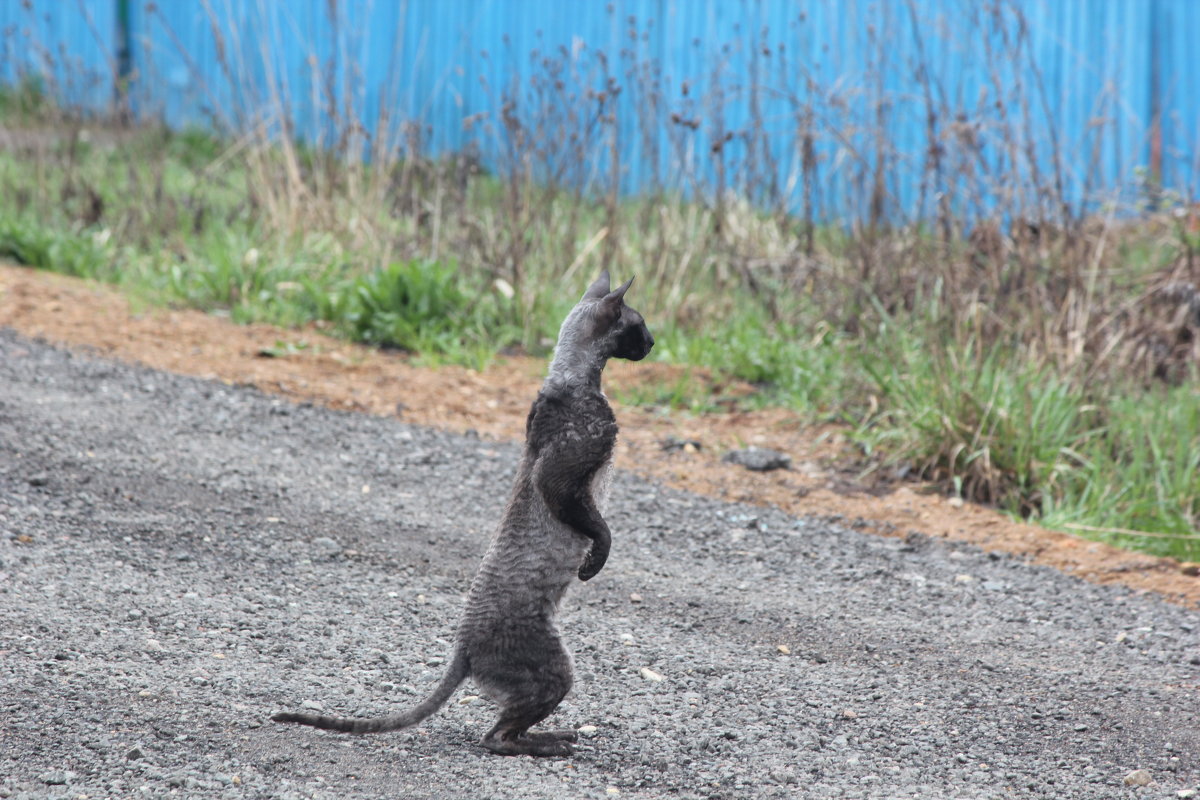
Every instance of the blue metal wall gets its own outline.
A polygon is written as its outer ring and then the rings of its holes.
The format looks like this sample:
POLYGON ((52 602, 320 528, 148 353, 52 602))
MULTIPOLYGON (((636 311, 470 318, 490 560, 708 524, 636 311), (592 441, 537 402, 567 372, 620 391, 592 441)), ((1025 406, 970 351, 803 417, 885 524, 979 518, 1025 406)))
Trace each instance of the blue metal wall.
MULTIPOLYGON (((1200 78, 1191 49, 1200 39, 1200 3, 1193 0, 778 0, 295 0, 128 0, 132 7, 134 98, 139 113, 161 115, 174 126, 197 121, 241 127, 252 119, 280 131, 283 106, 296 135, 330 145, 350 117, 385 139, 402 136, 399 122, 418 122, 424 151, 434 154, 471 148, 492 164, 502 163, 513 132, 505 130, 503 108, 547 127, 537 144, 552 164, 557 156, 575 181, 610 177, 611 129, 617 130, 618 173, 624 190, 661 186, 713 193, 720 184, 754 195, 773 176, 776 196, 797 207, 802 198, 803 122, 809 112, 816 179, 811 198, 823 219, 863 213, 875 164, 885 162, 887 215, 907 219, 930 214, 948 186, 964 214, 983 213, 1004 191, 1022 195, 1019 206, 1037 207, 1036 180, 1060 181, 1074 200, 1131 202, 1139 173, 1154 166, 1165 185, 1194 198, 1200 167, 1200 78), (583 160, 552 136, 600 107, 593 93, 607 90, 606 75, 622 89, 583 160), (975 200, 950 177, 931 178, 930 141, 945 144, 945 159, 958 147, 958 169, 985 173, 993 194, 975 200), (717 159, 711 147, 726 131, 734 134, 717 159), (966 141, 976 141, 975 164, 963 163, 966 141), (932 138, 927 95, 937 109, 932 138)), ((113 97, 118 0, 0 0, 1 81, 36 72, 69 102, 101 108, 113 97)))

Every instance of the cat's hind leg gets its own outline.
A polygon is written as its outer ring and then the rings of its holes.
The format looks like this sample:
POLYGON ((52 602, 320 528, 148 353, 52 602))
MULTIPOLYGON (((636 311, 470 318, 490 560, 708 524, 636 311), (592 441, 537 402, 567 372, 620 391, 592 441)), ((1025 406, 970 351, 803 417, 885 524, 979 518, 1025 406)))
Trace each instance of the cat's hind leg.
POLYGON ((572 686, 572 672, 569 658, 556 638, 547 643, 541 663, 506 664, 504 668, 490 674, 481 688, 501 706, 500 717, 494 726, 482 739, 482 745, 493 753, 508 755, 565 756, 574 752, 570 743, 578 738, 575 730, 555 730, 533 731, 529 729, 551 715, 572 686))
POLYGON ((494 727, 482 738, 482 745, 491 752, 504 755, 528 755, 546 757, 572 755, 573 749, 569 735, 575 731, 530 731, 529 727, 547 716, 558 705, 557 701, 545 711, 536 711, 530 708, 512 710, 505 709, 494 727))

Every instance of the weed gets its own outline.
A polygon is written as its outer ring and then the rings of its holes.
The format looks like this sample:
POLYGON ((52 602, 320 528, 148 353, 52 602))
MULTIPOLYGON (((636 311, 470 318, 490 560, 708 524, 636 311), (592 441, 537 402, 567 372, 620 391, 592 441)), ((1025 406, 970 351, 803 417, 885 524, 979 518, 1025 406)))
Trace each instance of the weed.
POLYGON ((335 302, 337 316, 355 340, 416 353, 452 354, 459 350, 479 351, 502 343, 490 338, 498 333, 498 314, 492 297, 478 293, 470 294, 463 287, 460 276, 453 266, 433 262, 409 261, 391 265, 358 278, 344 290, 344 297, 335 302))
POLYGON ((92 235, 61 231, 40 224, 28 218, 0 218, 0 257, 31 267, 52 270, 79 277, 99 278, 106 277, 111 258, 105 247, 108 237, 102 232, 92 235))
POLYGON ((0 85, 0 117, 10 124, 32 124, 44 121, 54 106, 47 93, 44 79, 35 74, 28 74, 13 85, 0 85))
POLYGON ((1080 452, 1096 434, 1095 411, 1072 386, 1049 369, 1014 357, 1008 349, 996 345, 982 353, 970 346, 929 349, 925 339, 895 331, 892 343, 881 348, 882 353, 863 362, 880 410, 865 419, 859 435, 875 449, 886 443, 890 461, 910 463, 922 476, 951 485, 960 495, 999 505, 1028 517, 1039 512, 1044 496, 1057 494, 1065 475, 1077 470, 1084 459, 1080 452))

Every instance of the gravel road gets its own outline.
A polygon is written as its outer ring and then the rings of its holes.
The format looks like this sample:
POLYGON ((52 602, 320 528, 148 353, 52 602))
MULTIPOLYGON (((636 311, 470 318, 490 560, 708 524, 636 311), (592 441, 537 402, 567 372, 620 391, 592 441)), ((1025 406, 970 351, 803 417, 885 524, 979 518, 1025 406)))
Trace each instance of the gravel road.
POLYGON ((493 757, 476 745, 493 714, 466 683, 443 711, 415 729, 370 737, 349 737, 268 723, 272 711, 307 707, 336 713, 381 714, 412 703, 437 681, 470 577, 506 496, 518 447, 407 426, 396 421, 298 406, 242 388, 159 373, 53 348, 0 328, 0 797, 442 798, 783 797, 843 798, 1186 797, 1200 785, 1200 618, 1154 597, 1087 584, 1046 569, 936 541, 878 539, 828 524, 671 491, 627 474, 617 475, 609 517, 615 547, 605 572, 568 594, 561 628, 577 659, 577 688, 549 722, 585 731, 575 758, 546 760, 493 757))

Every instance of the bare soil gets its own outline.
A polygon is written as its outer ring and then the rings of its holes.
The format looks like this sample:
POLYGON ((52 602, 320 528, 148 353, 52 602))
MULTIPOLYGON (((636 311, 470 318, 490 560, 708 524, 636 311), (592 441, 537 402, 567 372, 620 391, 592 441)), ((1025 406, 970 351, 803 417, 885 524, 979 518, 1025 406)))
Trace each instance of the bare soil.
MULTIPOLYGON (((136 307, 128 298, 107 286, 19 267, 0 265, 0 323, 25 335, 180 374, 254 386, 264 392, 344 410, 400 417, 406 421, 456 432, 473 430, 486 440, 520 440, 528 407, 546 367, 542 359, 508 357, 479 372, 457 367, 419 368, 406 356, 359 346, 325 335, 318 329, 290 330, 264 325, 240 326, 220 317, 195 311, 136 307)), ((1018 555, 1099 584, 1122 584, 1191 607, 1200 606, 1200 581, 1192 564, 1140 554, 1013 520, 989 508, 957 502, 916 481, 883 486, 860 481, 858 459, 837 426, 807 427, 785 410, 739 411, 698 415, 615 404, 622 431, 618 466, 676 487, 718 498, 776 507, 790 514, 832 518, 867 532, 904 537, 916 533, 975 544, 984 549, 1018 555), (790 469, 757 474, 719 460, 729 449, 755 444, 787 452, 794 462, 790 469), (662 445, 670 438, 696 444, 669 450, 662 445)), ((641 384, 662 384, 679 376, 680 368, 662 364, 614 362, 606 372, 607 387, 614 396, 641 384)), ((714 394, 738 394, 740 388, 713 383, 714 394)))

